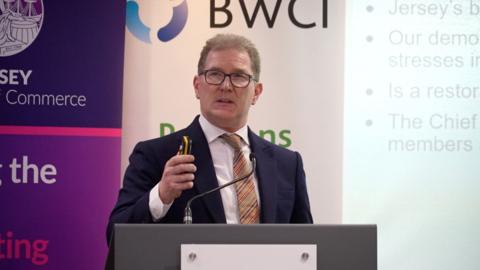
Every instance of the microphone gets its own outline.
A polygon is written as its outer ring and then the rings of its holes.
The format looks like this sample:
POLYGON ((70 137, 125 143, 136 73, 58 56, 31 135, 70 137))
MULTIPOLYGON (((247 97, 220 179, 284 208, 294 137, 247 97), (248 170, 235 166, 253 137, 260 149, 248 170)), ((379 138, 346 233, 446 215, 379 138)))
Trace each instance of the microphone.
POLYGON ((187 201, 186 208, 185 206, 184 213, 184 218, 183 220, 184 224, 192 224, 193 219, 192 218, 192 212, 190 206, 193 201, 201 197, 203 197, 214 192, 244 180, 249 178, 255 171, 256 167, 256 160, 255 155, 252 151, 249 156, 250 162, 251 160, 252 167, 251 171, 247 174, 243 176, 233 180, 230 182, 215 188, 202 193, 198 194, 187 201))

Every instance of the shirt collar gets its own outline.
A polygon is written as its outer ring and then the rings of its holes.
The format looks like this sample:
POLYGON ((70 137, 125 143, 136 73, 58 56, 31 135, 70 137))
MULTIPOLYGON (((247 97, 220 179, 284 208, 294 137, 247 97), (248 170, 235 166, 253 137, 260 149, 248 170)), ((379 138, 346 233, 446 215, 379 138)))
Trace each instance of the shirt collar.
MULTIPOLYGON (((231 133, 224 130, 218 127, 217 127, 211 123, 202 115, 200 115, 199 120, 200 125, 204 133, 208 143, 210 144, 211 143, 220 136, 226 133, 231 135, 231 133)), ((249 145, 248 133, 248 129, 247 125, 244 125, 244 126, 235 132, 234 133, 241 137, 246 144, 249 145)))

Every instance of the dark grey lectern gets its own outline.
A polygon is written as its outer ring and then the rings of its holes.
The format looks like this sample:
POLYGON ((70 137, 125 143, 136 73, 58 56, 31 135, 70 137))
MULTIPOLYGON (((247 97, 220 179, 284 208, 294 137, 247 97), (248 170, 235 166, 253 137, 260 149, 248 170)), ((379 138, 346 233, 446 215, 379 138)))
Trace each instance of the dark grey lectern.
MULTIPOLYGON (((180 270, 180 244, 315 244, 317 248, 317 270, 377 270, 377 230, 375 225, 302 225, 282 224, 240 225, 210 224, 196 225, 130 224, 116 224, 114 231, 114 241, 111 246, 110 262, 114 262, 115 270, 180 270)), ((107 263, 107 269, 111 269, 107 263)))

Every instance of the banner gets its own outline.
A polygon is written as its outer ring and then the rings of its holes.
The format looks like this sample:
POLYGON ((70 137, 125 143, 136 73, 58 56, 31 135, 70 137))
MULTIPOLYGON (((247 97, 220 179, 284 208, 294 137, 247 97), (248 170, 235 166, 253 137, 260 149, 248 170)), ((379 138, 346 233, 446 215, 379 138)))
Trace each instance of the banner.
POLYGON ((288 1, 272 0, 244 1, 211 0, 189 1, 151 1, 129 0, 127 4, 127 19, 123 123, 124 133, 122 145, 122 167, 126 166, 128 157, 137 141, 163 136, 188 125, 200 111, 199 104, 194 94, 193 79, 197 72, 197 64, 201 50, 206 40, 218 33, 234 33, 242 35, 253 41, 259 50, 262 63, 260 79, 264 87, 263 93, 250 112, 248 124, 254 132, 275 144, 300 152, 303 157, 314 220, 318 223, 341 223, 341 201, 343 102, 344 1, 292 0, 288 1))
POLYGON ((121 114, 123 71, 125 8, 124 2, 102 2, 24 0, 8 1, 0 0, 0 269, 103 269, 107 249, 105 231, 109 212, 114 203, 116 195, 111 189, 117 189, 120 175, 121 114))

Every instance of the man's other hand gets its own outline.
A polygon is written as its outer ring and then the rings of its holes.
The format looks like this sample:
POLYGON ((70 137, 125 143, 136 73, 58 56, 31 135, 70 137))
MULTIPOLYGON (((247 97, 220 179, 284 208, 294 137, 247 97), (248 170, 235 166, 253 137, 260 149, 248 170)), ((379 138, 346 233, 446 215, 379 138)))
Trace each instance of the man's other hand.
POLYGON ((164 204, 168 204, 172 203, 174 199, 178 198, 184 190, 191 189, 194 184, 194 173, 196 170, 196 166, 192 163, 194 160, 194 155, 177 155, 169 159, 165 165, 162 177, 159 184, 159 195, 161 200, 164 204))

